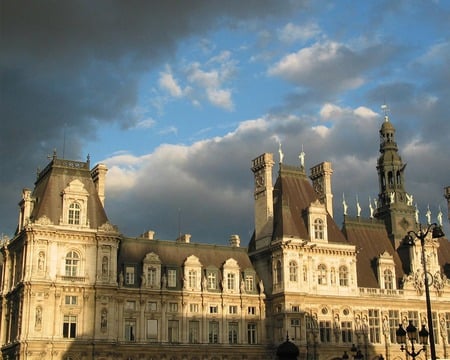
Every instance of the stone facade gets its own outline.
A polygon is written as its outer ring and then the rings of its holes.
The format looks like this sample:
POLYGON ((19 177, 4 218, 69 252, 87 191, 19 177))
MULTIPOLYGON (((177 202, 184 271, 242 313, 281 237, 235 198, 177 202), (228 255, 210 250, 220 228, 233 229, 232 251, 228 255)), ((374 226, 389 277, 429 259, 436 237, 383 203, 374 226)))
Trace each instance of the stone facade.
MULTIPOLYGON (((412 320, 417 327, 427 323, 421 243, 405 244, 404 239, 408 232, 420 229, 410 195, 406 192, 403 162, 398 154, 393 124, 386 118, 380 130, 380 157, 377 164, 380 189, 369 218, 361 218, 359 209, 353 218, 348 215, 344 204, 344 223, 341 229, 333 220, 332 163, 324 162, 313 167, 309 177, 306 173, 302 157, 300 167, 279 163, 276 180, 273 184, 274 155, 265 153, 253 160, 251 169, 254 174, 255 232, 247 247, 240 247, 240 236, 232 235, 228 246, 192 243, 189 233, 171 241, 156 239, 154 231, 148 231, 137 238, 125 237, 108 220, 104 208, 106 166, 99 164, 91 170, 89 160, 82 162, 59 159, 55 155, 47 167, 39 173, 33 190, 24 189, 20 203, 19 221, 16 235, 2 244, 0 336, 2 359, 117 360, 121 359, 174 360, 230 360, 275 359, 277 347, 288 337, 300 350, 299 359, 316 360, 337 360, 355 344, 367 359, 377 359, 381 353, 386 360, 404 358, 394 337, 398 326, 412 320)), ((450 245, 446 238, 433 239, 430 232, 426 237, 424 246, 430 287, 436 351, 439 358, 450 358, 450 245)))

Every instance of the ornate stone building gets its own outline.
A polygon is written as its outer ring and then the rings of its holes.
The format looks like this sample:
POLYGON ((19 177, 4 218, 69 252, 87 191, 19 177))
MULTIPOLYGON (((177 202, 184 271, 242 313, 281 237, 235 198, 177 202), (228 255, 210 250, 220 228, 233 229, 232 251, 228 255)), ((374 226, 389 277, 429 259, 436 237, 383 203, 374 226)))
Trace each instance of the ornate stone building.
MULTIPOLYGON (((367 359, 377 359, 380 354, 387 360, 404 358, 394 337, 398 326, 412 320, 416 326, 427 323, 420 241, 407 245, 404 240, 409 230, 418 231, 420 225, 412 196, 406 192, 404 168, 395 140, 395 129, 386 116, 380 131, 380 156, 377 163, 379 194, 371 209, 370 218, 362 218, 358 204, 356 216, 349 216, 344 200, 344 225, 340 228, 333 218, 332 168, 330 163, 324 162, 312 168, 310 175, 306 175, 303 153, 300 157, 300 166, 283 165, 281 152, 278 174, 273 184, 274 155, 266 153, 253 160, 254 188, 255 232, 247 247, 241 247, 239 236, 231 235, 229 246, 194 244, 187 233, 172 241, 157 239, 151 230, 136 238, 125 237, 110 223, 104 210, 106 166, 100 164, 90 170, 90 162, 70 161, 53 157, 47 167, 39 173, 33 190, 24 189, 20 203, 20 214, 16 235, 2 244, 0 336, 2 359, 118 360, 122 359, 171 360, 238 360, 275 359, 277 346, 285 341, 287 333, 300 351, 299 359, 318 360, 339 359, 354 343, 367 359)), ((425 242, 426 263, 429 277, 436 351, 439 358, 450 358, 450 243, 444 238, 432 239, 430 233, 425 242)))

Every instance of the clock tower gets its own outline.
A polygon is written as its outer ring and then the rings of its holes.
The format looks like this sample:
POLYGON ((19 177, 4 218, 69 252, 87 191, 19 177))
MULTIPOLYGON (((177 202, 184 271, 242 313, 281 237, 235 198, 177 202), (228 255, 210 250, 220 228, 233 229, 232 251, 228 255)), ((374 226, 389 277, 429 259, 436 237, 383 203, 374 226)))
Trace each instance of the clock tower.
POLYGON ((413 205, 413 197, 406 192, 404 184, 404 171, 406 167, 399 154, 397 144, 395 140, 395 128, 389 120, 388 114, 385 114, 384 121, 379 132, 380 134, 380 155, 378 159, 377 166, 379 189, 378 200, 376 206, 375 217, 384 221, 390 238, 395 248, 399 248, 398 247, 409 230, 415 229, 416 225, 415 214, 415 208, 413 205))
POLYGON ((255 241, 256 249, 260 249, 269 245, 271 240, 273 229, 273 191, 272 170, 274 163, 273 158, 273 154, 269 153, 264 153, 252 161, 252 167, 251 169, 254 175, 255 186, 254 187, 254 196, 255 200, 254 204, 255 224, 255 241))

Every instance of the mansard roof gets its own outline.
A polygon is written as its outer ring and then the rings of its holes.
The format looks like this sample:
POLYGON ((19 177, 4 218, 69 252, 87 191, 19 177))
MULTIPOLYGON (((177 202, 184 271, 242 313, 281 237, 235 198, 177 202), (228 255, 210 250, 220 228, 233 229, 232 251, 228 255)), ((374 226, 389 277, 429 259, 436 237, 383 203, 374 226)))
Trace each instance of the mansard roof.
MULTIPOLYGON (((280 238, 284 236, 291 236, 298 237, 302 239, 307 239, 311 236, 308 233, 308 220, 307 213, 308 207, 314 202, 319 200, 312 186, 310 181, 302 168, 280 164, 279 174, 275 184, 273 193, 274 199, 274 227, 273 238, 280 238)), ((346 239, 332 217, 328 213, 327 218, 327 229, 329 242, 338 243, 349 243, 346 239)))
POLYGON ((38 175, 32 195, 34 201, 34 205, 30 218, 32 222, 46 216, 53 224, 59 224, 62 213, 62 191, 74 180, 79 180, 88 194, 87 207, 87 217, 89 221, 90 228, 97 228, 108 221, 106 213, 103 207, 91 176, 89 159, 87 162, 74 161, 63 159, 59 159, 54 155, 52 161, 38 175))
POLYGON ((393 256, 395 267, 396 278, 398 283, 405 273, 399 253, 395 250, 391 241, 388 236, 384 222, 374 219, 351 218, 346 216, 344 220, 343 231, 350 243, 355 245, 357 253, 357 268, 358 286, 362 287, 379 288, 379 283, 377 273, 377 260, 381 254, 386 252, 393 256))
POLYGON ((254 268, 247 254, 247 248, 243 247, 239 247, 193 243, 187 243, 175 241, 150 239, 146 238, 124 238, 121 242, 119 252, 119 265, 130 263, 137 264, 141 264, 146 254, 152 252, 158 255, 161 261, 163 266, 173 266, 182 267, 185 261, 189 256, 194 255, 197 257, 204 268, 212 267, 220 269, 226 261, 231 258, 237 261, 241 271, 254 268))

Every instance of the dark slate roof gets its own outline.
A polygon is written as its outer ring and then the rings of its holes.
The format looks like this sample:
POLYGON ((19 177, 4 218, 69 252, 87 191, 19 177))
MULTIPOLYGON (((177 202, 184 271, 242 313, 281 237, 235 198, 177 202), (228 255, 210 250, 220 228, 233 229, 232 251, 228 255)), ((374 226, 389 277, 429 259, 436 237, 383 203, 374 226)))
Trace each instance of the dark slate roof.
POLYGON ((439 246, 438 252, 439 262, 440 266, 447 278, 450 278, 450 241, 446 238, 440 238, 439 240, 438 238, 439 246))
POLYGON ((405 273, 402 267, 402 262, 398 253, 394 248, 392 243, 388 236, 384 222, 378 220, 372 219, 353 218, 345 217, 344 222, 343 231, 350 243, 356 246, 357 254, 357 267, 358 287, 364 287, 379 288, 377 273, 377 258, 386 251, 386 252, 393 256, 397 280, 397 285, 405 273))
MULTIPOLYGON (((345 217, 344 222, 343 231, 350 243, 356 245, 357 255, 357 266, 358 286, 377 288, 379 287, 377 276, 377 260, 379 256, 386 251, 392 256, 395 264, 396 276, 398 285, 405 274, 409 274, 411 261, 409 257, 409 251, 408 246, 401 245, 396 251, 388 235, 384 223, 378 220, 345 217)), ((441 266, 441 269, 448 278, 450 274, 450 242, 445 238, 440 238, 438 241, 440 245, 438 251, 439 262, 441 266)))
POLYGON ((108 221, 106 214, 94 185, 89 167, 89 161, 85 162, 72 161, 53 157, 52 161, 48 164, 46 168, 39 173, 32 196, 35 202, 31 215, 31 221, 37 220, 43 216, 49 217, 53 224, 59 224, 60 219, 62 212, 62 200, 61 193, 68 185, 72 181, 76 179, 82 182, 85 188, 89 194, 87 206, 87 215, 89 222, 91 228, 97 228, 108 221))
POLYGON ((141 264, 146 254, 152 252, 158 255, 163 265, 182 267, 187 257, 194 255, 199 258, 200 262, 204 268, 213 267, 220 269, 226 260, 232 258, 236 260, 242 271, 248 269, 254 269, 247 253, 247 248, 193 243, 182 243, 174 241, 149 239, 145 238, 123 238, 120 245, 118 261, 120 265, 128 263, 141 264))
MULTIPOLYGON (((274 187, 274 224, 273 239, 285 236, 292 236, 304 239, 308 239, 310 236, 308 232, 308 225, 307 210, 311 203, 318 200, 317 196, 307 176, 302 168, 280 164, 279 174, 274 187)), ((331 216, 327 215, 327 226, 329 242, 338 243, 349 243, 343 235, 341 231, 331 216)))

